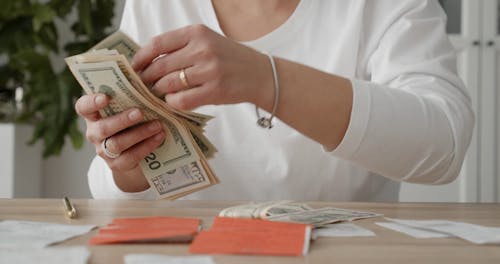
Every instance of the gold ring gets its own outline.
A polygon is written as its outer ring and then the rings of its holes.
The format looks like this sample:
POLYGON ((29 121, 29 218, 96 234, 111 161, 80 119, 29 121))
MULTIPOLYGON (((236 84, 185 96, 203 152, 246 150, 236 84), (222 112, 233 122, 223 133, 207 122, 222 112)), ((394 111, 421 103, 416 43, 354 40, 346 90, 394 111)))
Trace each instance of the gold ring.
POLYGON ((189 89, 190 87, 190 85, 189 85, 185 71, 185 69, 182 69, 179 73, 179 78, 185 89, 189 89))

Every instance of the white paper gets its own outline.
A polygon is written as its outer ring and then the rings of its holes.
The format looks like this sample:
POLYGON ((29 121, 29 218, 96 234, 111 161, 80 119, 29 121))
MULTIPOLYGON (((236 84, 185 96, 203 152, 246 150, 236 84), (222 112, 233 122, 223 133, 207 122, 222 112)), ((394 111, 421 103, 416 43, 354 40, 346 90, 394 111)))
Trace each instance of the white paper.
POLYGON ((399 224, 430 231, 434 231, 444 233, 461 238, 470 242, 478 244, 483 244, 487 243, 500 244, 500 227, 489 227, 467 223, 442 220, 408 220, 394 219, 386 218, 389 220, 399 224))
POLYGON ((330 224, 313 230, 313 234, 312 236, 314 240, 318 237, 346 237, 369 236, 375 236, 375 233, 369 230, 356 225, 352 223, 340 223, 336 224, 330 224))
POLYGON ((0 222, 0 248, 21 248, 25 249, 30 248, 42 248, 51 244, 57 243, 82 234, 86 233, 95 228, 95 225, 72 225, 41 222, 23 221, 8 220, 0 222))
POLYGON ((412 227, 392 222, 376 222, 375 224, 386 228, 395 231, 400 232, 413 237, 416 238, 435 238, 450 237, 450 235, 439 232, 430 231, 412 227))
POLYGON ((40 249, 34 248, 24 249, 20 248, 16 249, 8 249, 6 248, 0 249, 0 264, 11 264, 15 263, 30 264, 51 263, 52 264, 86 264, 91 253, 84 247, 54 247, 52 248, 44 248, 40 249))
POLYGON ((211 256, 172 256, 156 254, 128 254, 124 256, 124 264, 142 264, 146 263, 151 264, 215 264, 211 256))

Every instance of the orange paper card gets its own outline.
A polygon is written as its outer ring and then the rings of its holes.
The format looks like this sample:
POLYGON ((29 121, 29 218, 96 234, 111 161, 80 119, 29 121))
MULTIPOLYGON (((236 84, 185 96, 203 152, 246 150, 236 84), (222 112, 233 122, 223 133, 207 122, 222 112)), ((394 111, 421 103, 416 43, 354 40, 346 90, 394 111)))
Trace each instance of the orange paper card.
POLYGON ((311 231, 311 226, 303 224, 277 222, 273 222, 265 220, 228 218, 218 217, 210 230, 201 232, 194 240, 189 249, 191 253, 208 254, 244 254, 301 256, 306 255, 308 251, 311 231))
POLYGON ((198 233, 200 226, 200 219, 165 217, 146 217, 144 218, 132 218, 114 219, 112 223, 100 229, 98 234, 90 239, 89 244, 93 245, 104 244, 142 242, 140 243, 151 242, 189 242, 198 233))
POLYGON ((276 222, 267 220, 255 219, 242 218, 222 217, 216 217, 211 227, 210 231, 221 230, 225 231, 232 230, 244 230, 264 232, 265 231, 274 231, 299 232, 303 232, 305 224, 300 224, 288 222, 276 222))

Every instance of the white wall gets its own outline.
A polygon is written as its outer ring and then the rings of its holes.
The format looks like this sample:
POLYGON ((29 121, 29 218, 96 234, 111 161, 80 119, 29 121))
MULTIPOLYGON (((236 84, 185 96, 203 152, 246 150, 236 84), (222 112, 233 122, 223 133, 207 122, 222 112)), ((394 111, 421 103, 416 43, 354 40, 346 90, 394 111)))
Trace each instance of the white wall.
POLYGON ((7 123, 0 123, 0 198, 27 197, 39 197, 41 193, 41 144, 29 145, 26 144, 31 138, 33 131, 32 126, 7 123))

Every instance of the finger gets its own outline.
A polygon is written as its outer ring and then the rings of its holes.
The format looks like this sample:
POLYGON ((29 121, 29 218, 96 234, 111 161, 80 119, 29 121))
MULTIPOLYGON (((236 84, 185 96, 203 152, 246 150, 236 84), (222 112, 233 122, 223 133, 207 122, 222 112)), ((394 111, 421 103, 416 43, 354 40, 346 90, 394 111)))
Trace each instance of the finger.
POLYGON ((171 73, 192 66, 191 62, 194 62, 188 58, 186 49, 181 49, 165 55, 160 57, 156 59, 142 71, 141 76, 142 81, 148 86, 156 82, 161 78, 169 73, 171 73))
POLYGON ((180 75, 181 71, 172 72, 166 75, 156 82, 151 90, 156 96, 161 97, 168 93, 173 93, 193 87, 200 86, 205 78, 203 72, 199 71, 197 65, 192 67, 186 68, 184 70, 185 78, 189 86, 190 87, 186 87, 182 81, 180 75))
POLYGON ((113 153, 120 153, 125 151, 131 147, 144 140, 156 134, 162 130, 162 127, 159 121, 152 121, 147 123, 139 125, 123 131, 108 138, 106 142, 106 148, 113 153))
POLYGON ((95 144, 99 144, 105 139, 112 136, 117 133, 128 128, 137 124, 143 120, 143 114, 139 109, 133 108, 120 113, 106 118, 104 118, 90 124, 87 130, 87 137, 89 141, 95 144))
POLYGON ((119 157, 115 159, 111 159, 107 158, 103 155, 107 161, 109 166, 113 170, 121 171, 133 169, 137 164, 149 154, 155 150, 161 144, 165 138, 165 133, 162 131, 153 136, 146 139, 123 152, 119 157))
POLYGON ((201 86, 175 93, 167 93, 165 97, 166 102, 171 106, 177 109, 182 110, 190 110, 197 107, 204 105, 211 104, 218 104, 213 95, 207 87, 201 86))
POLYGON ((141 71, 148 65, 156 58, 161 55, 170 53, 183 47, 188 43, 188 33, 189 27, 186 27, 171 31, 170 31, 152 38, 150 42, 145 46, 138 50, 132 61, 132 67, 137 71, 141 71))
POLYGON ((91 94, 89 95, 84 95, 79 98, 75 104, 75 109, 78 114, 84 118, 94 121, 99 120, 100 116, 98 111, 106 107, 109 103, 109 98, 104 94, 91 94))

